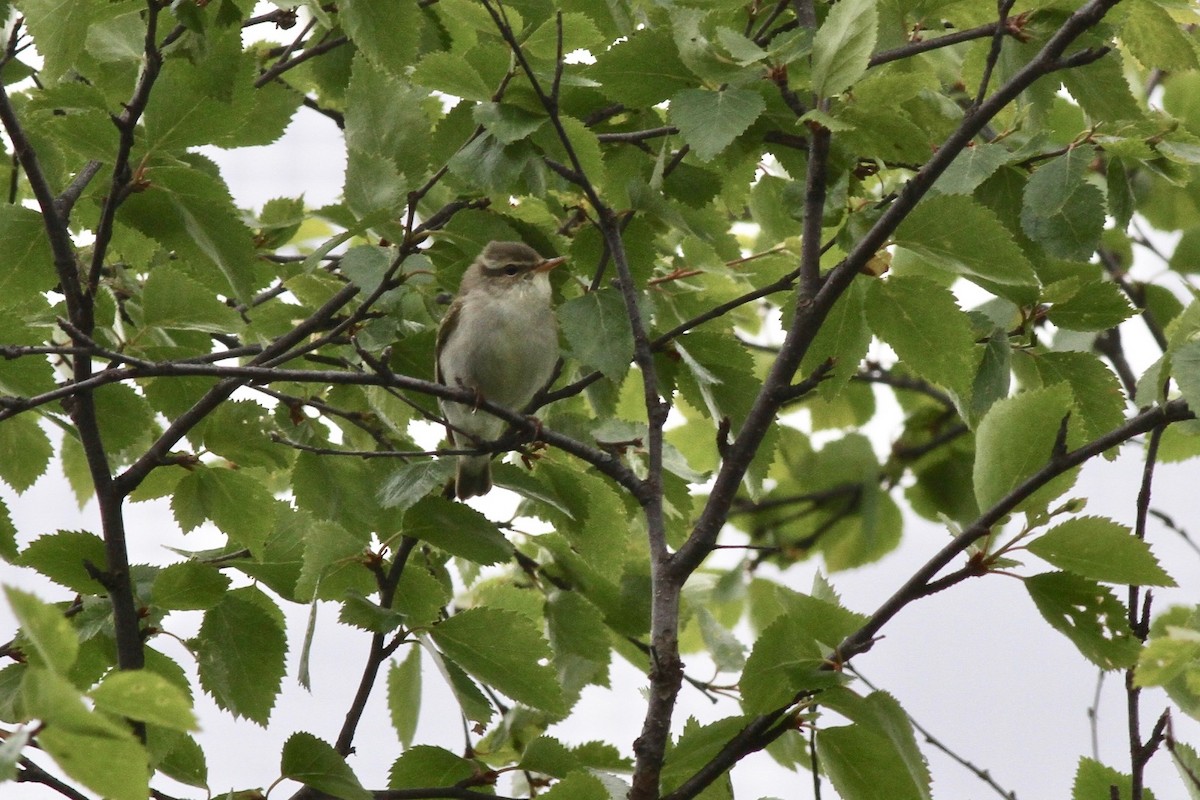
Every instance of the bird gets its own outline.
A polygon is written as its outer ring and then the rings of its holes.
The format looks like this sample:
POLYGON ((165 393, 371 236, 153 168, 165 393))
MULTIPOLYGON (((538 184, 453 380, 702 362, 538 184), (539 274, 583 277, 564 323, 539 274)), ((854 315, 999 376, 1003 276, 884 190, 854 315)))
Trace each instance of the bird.
MULTIPOLYGON (((438 327, 435 356, 436 381, 448 387, 471 390, 478 398, 519 411, 549 382, 558 359, 557 322, 553 308, 549 272, 567 260, 563 257, 545 258, 524 242, 494 241, 488 243, 464 274, 457 294, 438 327)), ((441 411, 448 424, 450 440, 456 447, 466 448, 497 439, 506 429, 507 422, 468 404, 439 399, 441 411)), ((460 501, 486 494, 492 488, 490 454, 458 455, 454 491, 460 501)))

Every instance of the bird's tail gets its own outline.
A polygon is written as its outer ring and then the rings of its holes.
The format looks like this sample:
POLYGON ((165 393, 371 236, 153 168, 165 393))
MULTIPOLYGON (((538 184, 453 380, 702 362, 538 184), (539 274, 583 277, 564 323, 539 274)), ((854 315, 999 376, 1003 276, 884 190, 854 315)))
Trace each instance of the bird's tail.
POLYGON ((492 487, 490 467, 490 456, 458 456, 455 487, 455 494, 461 500, 488 493, 492 487))

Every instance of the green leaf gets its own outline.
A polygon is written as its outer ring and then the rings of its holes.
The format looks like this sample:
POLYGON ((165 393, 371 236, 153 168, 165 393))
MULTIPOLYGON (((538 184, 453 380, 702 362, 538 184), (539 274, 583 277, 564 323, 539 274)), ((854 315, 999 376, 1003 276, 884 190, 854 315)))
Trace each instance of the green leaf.
POLYGON ((516 105, 492 102, 477 104, 472 111, 473 116, 477 123, 485 127, 496 140, 504 144, 509 144, 526 138, 539 129, 548 119, 544 114, 536 113, 516 105))
POLYGON ((866 73, 870 56, 876 42, 878 22, 875 0, 843 0, 834 5, 816 34, 812 55, 812 90, 819 96, 825 98, 837 95, 849 88, 866 73))
POLYGON ((375 580, 366 565, 366 546, 362 540, 352 535, 340 526, 326 521, 311 521, 305 534, 303 564, 295 589, 297 596, 308 599, 340 600, 350 591, 366 594, 375 588, 375 580))
MULTIPOLYGON (((672 791, 712 760, 750 721, 748 717, 736 716, 721 719, 706 725, 699 724, 695 718, 688 718, 679 737, 668 750, 662 773, 663 790, 672 791)), ((701 796, 707 798, 732 798, 726 775, 725 780, 716 784, 701 796)))
POLYGON ((421 704, 421 648, 414 646, 409 648, 408 654, 401 663, 391 662, 387 677, 387 703, 392 726, 405 750, 410 747, 414 738, 421 704))
POLYGON ((147 748, 150 753, 151 766, 156 771, 186 785, 206 790, 208 786, 208 771, 204 752, 194 738, 183 732, 155 726, 151 726, 147 731, 147 748))
POLYGON ((962 275, 970 280, 996 284, 1003 295, 1018 302, 1028 299, 1029 292, 1019 290, 1038 286, 1038 281, 1030 263, 995 213, 968 197, 945 195, 935 195, 921 202, 897 229, 895 237, 896 243, 927 259, 934 266, 962 275))
POLYGON ((968 397, 974 377, 976 364, 973 335, 968 317, 959 308, 950 290, 924 278, 893 276, 888 279, 875 281, 867 292, 865 310, 873 331, 893 348, 904 365, 933 383, 947 387, 961 397, 968 397))
POLYGON ((554 714, 560 714, 566 711, 563 696, 552 667, 540 661, 551 656, 550 648, 539 632, 527 618, 518 613, 487 608, 476 608, 463 611, 434 626, 431 631, 432 638, 445 655, 472 675, 515 700, 554 714))
POLYGON ((17 765, 21 760, 23 751, 32 736, 32 732, 29 728, 21 727, 8 733, 6 737, 0 744, 0 783, 16 780, 17 776, 17 765))
POLYGON ((1152 586, 1176 586, 1175 582, 1162 568, 1146 542, 1135 537, 1127 527, 1109 519, 1098 517, 1079 517, 1062 523, 1030 542, 1027 549, 1055 566, 1081 576, 1104 582, 1152 586))
POLYGON ((817 735, 817 754, 833 785, 841 797, 886 800, 931 800, 931 779, 926 762, 917 745, 909 719, 897 701, 885 692, 874 692, 865 698, 859 698, 844 690, 828 698, 833 708, 851 719, 852 725, 821 729, 817 735))
POLYGON ((972 144, 961 150, 949 167, 939 177, 934 187, 934 191, 950 195, 969 195, 1002 166, 1012 160, 1012 153, 1002 144, 972 144))
POLYGON ((685 89, 673 95, 670 100, 669 119, 679 128, 684 141, 688 143, 700 161, 710 161, 727 147, 761 115, 766 107, 762 95, 752 90, 727 88, 719 91, 700 89, 685 89))
POLYGON ((483 565, 502 563, 512 556, 512 547, 495 525, 482 514, 467 506, 434 496, 423 498, 404 514, 404 534, 429 542, 452 555, 483 565))
POLYGON ((149 774, 148 759, 145 749, 131 733, 110 734, 83 733, 50 725, 38 735, 39 746, 50 755, 68 776, 110 800, 144 800, 149 794, 149 774))
POLYGON ((1157 616, 1152 622, 1149 643, 1140 653, 1135 678, 1135 686, 1162 686, 1172 701, 1185 713, 1194 719, 1200 719, 1200 617, 1195 606, 1173 606, 1157 616))
POLYGON ((453 786, 476 775, 476 766, 471 762, 443 748, 429 745, 418 745, 406 750, 396 759, 390 770, 388 788, 393 789, 400 789, 453 786))
POLYGON ((45 84, 55 83, 69 71, 83 54, 89 26, 95 23, 103 7, 89 3, 76 3, 59 0, 22 0, 20 7, 25 19, 25 24, 37 43, 37 49, 44 62, 39 72, 39 81, 45 84))
POLYGON ((32 651, 26 650, 31 664, 46 667, 60 674, 65 674, 74 663, 79 651, 79 639, 75 630, 59 608, 42 602, 34 595, 13 587, 5 587, 5 594, 16 618, 20 625, 23 640, 32 646, 32 651))
POLYGON ((437 487, 441 487, 454 474, 454 459, 414 461, 397 467, 378 492, 380 505, 401 514, 437 487))
POLYGON ((1086 180, 1094 152, 1081 146, 1040 166, 1028 181, 1024 194, 1021 215, 1021 227, 1029 237, 1040 244, 1050 256, 1086 261, 1094 253, 1104 226, 1105 212, 1102 191, 1086 180))
POLYGON ((868 326, 864 313, 864 301, 867 291, 867 282, 865 278, 853 281, 848 289, 836 301, 806 352, 800 368, 800 377, 810 376, 828 360, 833 359, 834 365, 817 389, 818 394, 825 399, 831 399, 842 391, 856 373, 862 360, 866 355, 871 339, 871 330, 868 326))
POLYGON ((1124 292, 1114 282, 1106 280, 1084 282, 1073 295, 1065 300, 1054 302, 1047 314, 1048 319, 1061 328, 1078 331, 1102 331, 1116 326, 1138 312, 1130 304, 1124 292))
POLYGON ((553 785, 550 790, 543 794, 539 795, 544 800, 611 800, 614 796, 597 775, 588 771, 574 771, 553 785))
POLYGON ((694 77, 681 60, 676 46, 669 30, 665 28, 643 28, 632 33, 627 39, 596 55, 596 62, 586 73, 599 83, 601 91, 612 100, 633 108, 649 107, 668 99, 681 90, 694 85, 694 77))
POLYGON ((1182 72, 1200 67, 1195 47, 1176 20, 1160 4, 1144 0, 1130 5, 1127 16, 1121 29, 1121 40, 1137 60, 1146 67, 1173 72, 1182 72))
POLYGON ((1068 573, 1055 572, 1036 575, 1025 579, 1026 588, 1042 616, 1050 625, 1070 639, 1084 656, 1102 669, 1110 670, 1130 667, 1137 661, 1141 645, 1129 629, 1127 609, 1110 589, 1088 579, 1068 573))
POLYGON ((53 289, 58 280, 53 267, 53 258, 48 241, 42 215, 36 211, 17 204, 4 204, 0 209, 0 240, 5 243, 5 269, 0 271, 0 305, 16 309, 24 302, 39 299, 42 293, 53 289))
POLYGON ((289 737, 284 745, 281 758, 281 773, 283 777, 292 779, 312 788, 343 800, 370 800, 372 794, 365 790, 343 758, 328 744, 309 733, 299 732, 289 737))
POLYGON ((107 559, 104 541, 94 534, 82 531, 61 531, 42 536, 30 543, 21 553, 16 563, 36 570, 57 583, 83 595, 102 595, 107 592, 88 570, 87 563, 99 570, 103 570, 107 559))
POLYGON ((423 26, 423 16, 394 3, 380 3, 373 0, 344 0, 338 7, 338 19, 353 42, 366 56, 381 67, 398 75, 403 75, 416 55, 423 26))
POLYGON ((488 87, 483 78, 467 59, 449 52, 431 52, 419 61, 411 77, 413 83, 457 97, 480 102, 489 102, 493 100, 493 89, 488 87))
POLYGON ((172 498, 171 505, 177 521, 186 533, 207 519, 238 543, 260 556, 267 537, 272 530, 275 506, 273 496, 260 482, 244 471, 217 467, 196 467, 180 481, 172 498), (254 513, 247 513, 247 509, 254 509, 254 513))
POLYGON ((183 256, 190 276, 211 290, 248 303, 258 283, 252 273, 255 257, 251 232, 242 221, 224 182, 202 169, 184 166, 159 166, 147 172, 148 186, 142 191, 133 193, 121 204, 117 219, 183 256))
POLYGON ((1200 800, 1200 754, 1197 753, 1196 749, 1185 743, 1176 741, 1170 749, 1170 753, 1182 780, 1188 790, 1190 800, 1200 800))
MULTIPOLYGON (((1064 416, 1070 410, 1071 392, 1066 385, 1056 384, 1049 387, 1025 392, 995 403, 979 425, 976 435, 976 459, 973 472, 976 499, 981 509, 988 509, 998 503, 1023 482, 1048 464, 1059 435, 1064 416)), ((1035 502, 1047 503, 1070 486, 1057 479, 1046 485, 1022 504, 1027 507, 1035 502)))
POLYGON ((181 731, 196 730, 198 726, 189 697, 173 683, 161 676, 146 670, 118 670, 109 673, 89 694, 98 708, 115 716, 124 717, 181 731))
POLYGON ((118 452, 149 441, 158 428, 148 402, 131 386, 119 383, 110 383, 97 388, 93 395, 100 432, 106 448, 111 452, 118 452))
MULTIPOLYGON (((568 54, 576 50, 589 48, 603 41, 603 36, 589 17, 582 13, 566 13, 561 15, 562 45, 564 54, 568 54)), ((542 23, 524 40, 523 49, 534 57, 549 60, 557 57, 559 20, 551 18, 542 23)))
POLYGON ((343 458, 331 458, 305 452, 299 454, 293 467, 292 486, 298 506, 318 518, 336 522, 366 545, 372 531, 385 535, 397 530, 399 519, 390 509, 381 509, 375 498, 376 488, 386 483, 389 468, 384 459, 366 460, 343 458))
POLYGON ((1074 409, 1071 423, 1080 423, 1086 438, 1095 439, 1118 427, 1124 420, 1125 396, 1116 375, 1093 354, 1077 352, 1062 352, 1040 353, 1018 353, 1013 362, 1022 383, 1032 388, 1038 385, 1051 386, 1060 383, 1069 385, 1074 397, 1074 409))
POLYGON ((604 288, 565 302, 558 308, 558 315, 564 336, 573 356, 586 366, 600 371, 616 383, 623 378, 633 357, 634 345, 628 316, 622 297, 616 289, 604 288))
POLYGON ((33 485, 45 472, 53 455, 53 447, 48 436, 38 424, 35 415, 27 414, 10 418, 0 423, 0 452, 5 454, 0 460, 0 478, 18 493, 23 493, 33 485))
POLYGON ((1191 409, 1200 408, 1200 338, 1186 343, 1176 348, 1171 355, 1171 373, 1179 388, 1181 394, 1191 409))
POLYGON ((754 374, 754 362, 746 348, 732 335, 723 335, 709 331, 694 331, 674 341, 675 348, 687 369, 678 374, 679 389, 690 404, 707 410, 713 420, 729 419, 735 423, 734 431, 749 412, 759 384, 754 374))
POLYGON ((205 610, 213 607, 221 600, 230 584, 230 579, 213 566, 194 561, 187 561, 166 566, 156 575, 151 591, 154 604, 160 608, 176 610, 205 610))
POLYGON ((143 290, 143 320, 146 325, 179 330, 195 330, 213 333, 228 333, 238 330, 242 324, 241 318, 235 310, 219 300, 211 291, 198 282, 168 267, 158 266, 151 272, 143 290))
MULTIPOLYGON (((1071 795, 1072 800, 1110 800, 1114 798, 1113 789, 1117 792, 1116 797, 1122 800, 1132 797, 1132 778, 1091 758, 1081 756, 1076 772, 1071 795)), ((1142 796, 1149 798, 1149 791, 1142 796)))
POLYGON ((206 612, 197 636, 192 642, 197 658, 200 684, 221 708, 265 726, 279 691, 285 668, 286 638, 281 622, 261 605, 242 593, 229 593, 215 606, 206 612))
POLYGON ((758 612, 754 621, 763 628, 744 667, 740 682, 743 708, 748 713, 765 713, 788 703, 800 691, 836 685, 844 680, 840 674, 827 668, 826 657, 843 639, 862 625, 865 619, 834 604, 764 581, 751 585, 752 600, 757 599, 758 612), (760 610, 769 606, 769 613, 760 610))

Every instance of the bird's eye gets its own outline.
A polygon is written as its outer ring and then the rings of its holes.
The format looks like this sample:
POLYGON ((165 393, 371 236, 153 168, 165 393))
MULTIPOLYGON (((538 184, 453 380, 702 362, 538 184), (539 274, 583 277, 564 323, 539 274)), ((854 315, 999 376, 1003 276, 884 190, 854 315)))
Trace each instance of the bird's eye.
POLYGON ((514 276, 518 274, 520 270, 518 266, 514 264, 508 264, 504 269, 504 273, 508 276, 514 276))

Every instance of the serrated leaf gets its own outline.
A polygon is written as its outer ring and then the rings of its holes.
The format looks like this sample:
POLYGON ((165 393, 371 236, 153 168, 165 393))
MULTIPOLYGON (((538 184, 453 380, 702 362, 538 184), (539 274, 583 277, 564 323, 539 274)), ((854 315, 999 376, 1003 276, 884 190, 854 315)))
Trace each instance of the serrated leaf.
POLYGON ((693 85, 694 77, 683 63, 669 30, 662 28, 645 28, 633 32, 628 38, 596 56, 596 62, 587 73, 599 82, 601 91, 612 100, 634 108, 654 105, 668 99, 678 91, 693 85))
POLYGON ((757 639, 743 670, 739 685, 742 691, 742 707, 748 713, 755 714, 768 712, 791 703, 799 692, 828 688, 840 684, 844 679, 840 674, 827 668, 826 654, 841 641, 819 642, 808 622, 790 614, 782 614, 766 627, 757 639))
POLYGON ((886 280, 875 281, 868 289, 864 308, 874 333, 893 348, 903 363, 919 375, 934 383, 947 387, 965 399, 973 382, 976 364, 973 335, 968 317, 959 308, 952 293, 947 289, 931 281, 917 277, 894 276, 886 280))
POLYGON ((500 563, 511 557, 512 547, 495 525, 482 514, 467 506, 438 497, 424 497, 405 513, 403 529, 406 535, 426 541, 453 555, 484 565, 500 563))
POLYGON ((69 621, 63 615, 62 610, 41 601, 34 595, 13 587, 5 587, 5 593, 12 610, 20 625, 23 639, 32 645, 33 651, 26 654, 33 664, 47 668, 64 675, 74 663, 79 651, 79 637, 69 621))
POLYGON ((37 423, 37 419, 32 413, 11 418, 0 423, 0 451, 5 455, 0 460, 0 478, 18 493, 22 493, 31 487, 45 472, 53 455, 53 447, 48 436, 37 423))
POLYGON ((1181 394, 1191 409, 1200 408, 1200 339, 1183 344, 1176 348, 1170 358, 1171 373, 1177 384, 1181 394))
MULTIPOLYGON (((1076 772, 1072 789, 1072 800, 1109 800, 1114 797, 1125 798, 1132 796, 1132 778, 1091 758, 1081 756, 1076 772)), ((1149 797, 1149 792, 1145 792, 1144 797, 1149 797)))
MULTIPOLYGON (((1071 404, 1071 392, 1066 385, 1056 384, 1051 387, 1030 391, 996 402, 980 424, 976 434, 976 458, 973 474, 976 499, 981 509, 988 509, 1006 497, 1011 491, 1048 464, 1064 418, 1071 404)), ((1047 502, 1070 486, 1057 478, 1024 503, 1047 502)))
POLYGON ((835 710, 851 719, 854 724, 824 729, 818 732, 816 746, 820 762, 841 796, 849 798, 931 800, 931 779, 927 764, 916 742, 909 718, 896 700, 884 692, 875 692, 862 699, 844 691, 827 698, 835 710))
POLYGON ((611 380, 619 382, 625 374, 633 357, 634 346, 632 332, 623 299, 618 291, 612 288, 604 288, 565 302, 557 310, 562 331, 573 356, 586 366, 598 370, 611 380))
POLYGON ((934 187, 934 191, 944 194, 955 195, 970 195, 981 184, 1012 158, 1012 153, 1002 144, 975 144, 962 149, 948 168, 939 177, 934 187))
POLYGON ((295 590, 298 596, 307 599, 337 600, 343 598, 348 590, 363 593, 371 592, 375 587, 375 581, 366 564, 366 548, 363 542, 335 524, 325 521, 311 522, 305 534, 303 563, 295 590))
POLYGON ((83 595, 105 595, 105 589, 89 572, 87 563, 98 569, 103 569, 107 561, 104 541, 94 534, 82 531, 60 531, 56 533, 42 536, 30 543, 16 560, 17 564, 32 568, 59 584, 83 595))
POLYGON ((431 628, 431 636, 445 655, 472 675, 515 700, 554 714, 560 714, 566 710, 561 689, 551 666, 543 662, 551 657, 550 648, 539 632, 527 618, 518 613, 487 608, 476 608, 463 611, 431 628))
POLYGON ((0 240, 5 242, 5 258, 6 268, 0 272, 0 304, 15 308, 25 301, 32 301, 40 297, 42 293, 53 289, 57 281, 53 270, 48 267, 54 262, 41 213, 17 204, 4 204, 0 209, 0 240))
POLYGON ((118 219, 189 259, 189 275, 211 290, 248 302, 257 286, 251 269, 255 260, 251 231, 244 225, 224 182, 203 170, 189 167, 161 166, 147 172, 148 186, 142 191, 133 193, 121 204, 118 219))
POLYGON ((89 26, 95 23, 102 8, 89 3, 65 3, 60 0, 24 0, 20 7, 27 27, 36 40, 38 52, 45 60, 39 72, 39 79, 44 85, 56 82, 69 71, 83 54, 89 26))
POLYGON ((39 746, 49 754, 68 776, 110 800, 144 800, 149 794, 149 775, 148 758, 144 747, 131 735, 100 735, 49 726, 38 735, 39 746))
POLYGON ((843 0, 834 5, 816 34, 812 54, 812 88, 819 97, 827 98, 839 94, 850 87, 866 73, 870 56, 876 42, 878 22, 875 0, 843 0))
POLYGON ((418 745, 408 749, 397 758, 389 772, 389 788, 398 790, 414 788, 452 786, 476 775, 476 766, 471 762, 443 748, 430 745, 418 745))
POLYGON ((230 584, 230 579, 213 566, 194 561, 187 561, 166 566, 156 576, 150 592, 155 605, 161 608, 176 610, 203 610, 215 606, 224 595, 230 584))
POLYGON ((412 83, 468 100, 483 102, 493 101, 493 90, 487 86, 479 73, 467 60, 449 52, 432 52, 423 57, 413 72, 411 77, 412 83))
POLYGON ((343 0, 338 7, 338 19, 354 43, 367 57, 380 66, 398 75, 402 76, 416 54, 422 30, 422 15, 413 13, 399 4, 374 2, 376 0, 343 0))
POLYGON ((1032 266, 994 212, 982 206, 969 197, 936 194, 920 203, 898 228, 895 237, 896 243, 929 260, 933 265, 974 280, 978 279, 995 284, 1014 300, 1024 300, 1029 292, 1019 290, 1023 287, 1037 287, 1038 281, 1032 266))
POLYGON ((1077 148, 1044 164, 1033 173, 1025 188, 1020 219, 1022 228, 1029 237, 1040 244, 1050 256, 1068 259, 1086 260, 1094 253, 1104 226, 1105 210, 1101 190, 1086 181, 1091 154, 1086 148, 1077 148))
POLYGON ((415 461, 397 467, 385 483, 380 487, 378 495, 380 504, 385 508, 394 509, 397 514, 404 512, 435 488, 443 485, 454 474, 454 461, 450 459, 415 461))
POLYGON ((186 532, 193 529, 204 520, 210 520, 235 541, 259 556, 272 528, 275 508, 274 498, 262 483, 244 471, 217 467, 197 467, 180 481, 172 498, 171 505, 177 521, 186 532), (248 508, 255 509, 254 513, 247 513, 248 508))
POLYGON ((858 371, 859 365, 866 354, 871 341, 871 333, 864 314, 864 300, 868 289, 864 279, 856 279, 837 300, 810 345, 801 364, 800 375, 806 378, 831 359, 834 363, 825 380, 822 380, 817 390, 820 396, 828 400, 839 394, 858 371))
POLYGON ((473 118, 489 132, 498 141, 504 144, 509 144, 525 138, 539 129, 549 119, 543 114, 536 113, 515 105, 492 102, 477 104, 472 111, 473 118))
POLYGON ((151 726, 147 731, 147 741, 146 746, 150 754, 152 768, 156 771, 186 785, 201 789, 208 789, 208 770, 204 752, 194 738, 182 732, 155 726, 151 726))
POLYGON ((328 744, 309 733, 299 732, 289 737, 283 746, 280 771, 283 777, 290 778, 319 791, 344 800, 370 800, 372 794, 365 790, 343 758, 328 744))
POLYGON ((1115 374, 1094 355, 1077 352, 1026 353, 1013 360, 1023 383, 1031 387, 1065 383, 1070 386, 1074 399, 1074 415, 1071 422, 1080 422, 1087 439, 1095 439, 1119 426, 1124 421, 1125 395, 1115 374), (1030 366, 1037 376, 1029 375, 1030 366))
POLYGON ((189 697, 173 683, 161 676, 146 670, 117 670, 109 673, 89 694, 98 708, 110 714, 182 731, 197 729, 198 725, 189 697))
POLYGON ((421 703, 421 649, 415 646, 409 648, 409 654, 399 663, 391 662, 387 678, 387 703, 392 726, 404 748, 410 747, 416 730, 421 703))
POLYGON ((1194 45, 1176 20, 1160 4, 1153 2, 1139 2, 1129 6, 1129 12, 1121 28, 1121 41, 1144 66, 1172 72, 1182 72, 1195 69, 1200 65, 1194 45))
POLYGON ((195 330, 213 333, 231 333, 242 326, 241 318, 235 310, 219 300, 213 293, 198 282, 172 269, 160 266, 153 270, 143 289, 143 320, 146 325, 179 330, 195 330))
POLYGON ((1116 326, 1138 312, 1131 306, 1122 290, 1113 281, 1097 281, 1085 282, 1071 297, 1053 304, 1047 314, 1047 318, 1056 325, 1069 330, 1084 331, 1102 331, 1116 326))
POLYGON ((1055 566, 1087 578, 1112 583, 1153 586, 1176 586, 1175 581, 1164 571, 1146 543, 1134 536, 1127 527, 1108 519, 1097 517, 1080 517, 1063 522, 1030 542, 1027 549, 1055 566))
MULTIPOLYGON (((687 720, 679 737, 668 750, 662 772, 662 783, 665 790, 673 790, 712 760, 728 742, 734 739, 751 721, 748 717, 736 716, 723 719, 701 726, 694 717, 687 720)), ((717 783, 702 796, 706 798, 732 798, 727 781, 717 783)))
POLYGON ((1069 638, 1086 658, 1103 669, 1108 670, 1130 667, 1136 662, 1141 646, 1130 630, 1127 609, 1108 588, 1088 579, 1068 573, 1055 572, 1036 575, 1025 579, 1026 588, 1042 616, 1049 624, 1069 638))
POLYGON ((285 669, 286 638, 279 620, 257 603, 237 593, 229 593, 215 606, 206 612, 198 633, 192 643, 196 652, 200 684, 221 708, 265 726, 278 694, 285 669))
POLYGON ((727 88, 719 91, 700 89, 685 89, 673 95, 670 100, 669 119, 678 127, 683 138, 691 147, 700 161, 709 161, 725 149, 761 115, 766 107, 762 95, 752 90, 727 88))

